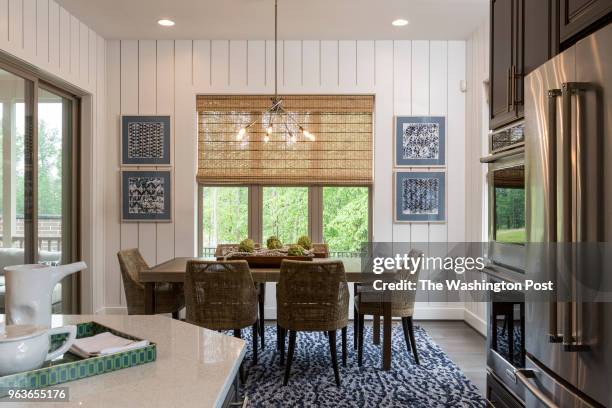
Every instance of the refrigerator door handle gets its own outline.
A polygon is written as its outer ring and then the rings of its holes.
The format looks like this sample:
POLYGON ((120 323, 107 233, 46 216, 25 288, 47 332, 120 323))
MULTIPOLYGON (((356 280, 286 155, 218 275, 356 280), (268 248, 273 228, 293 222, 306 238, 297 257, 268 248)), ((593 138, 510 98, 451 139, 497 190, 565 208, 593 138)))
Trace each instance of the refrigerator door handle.
MULTIPOLYGON (((575 244, 585 241, 585 231, 583 211, 585 184, 584 161, 582 157, 583 133, 580 128, 581 124, 576 122, 577 131, 573 134, 572 113, 572 97, 589 88, 589 83, 570 82, 562 84, 563 128, 563 159, 561 164, 573 162, 575 167, 572 172, 566 169, 561 169, 563 176, 563 207, 562 220, 563 224, 561 241, 572 245, 564 245, 564 251, 570 251, 570 260, 567 264, 570 270, 570 281, 568 287, 568 297, 569 301, 565 303, 565 315, 563 333, 563 350, 569 352, 589 351, 589 346, 582 343, 581 339, 574 338, 574 333, 582 333, 582 319, 576 308, 575 298, 576 272, 577 265, 575 244), (576 148, 572 158, 572 146, 576 148)), ((580 113, 576 117, 580 120, 580 113)))
POLYGON ((551 399, 535 384, 530 380, 535 377, 535 371, 531 369, 517 369, 515 372, 516 379, 533 395, 543 404, 548 408, 559 408, 559 406, 551 399))
MULTIPOLYGON (((549 136, 548 140, 550 144, 547 146, 550 156, 550 164, 547 175, 549 186, 548 192, 549 214, 549 219, 547 225, 547 232, 546 241, 550 244, 549 249, 555 249, 555 243, 557 240, 557 213, 556 208, 557 180, 556 176, 557 162, 557 98, 563 94, 560 89, 552 89, 548 91, 548 119, 547 128, 549 136)), ((554 252, 550 259, 551 263, 552 279, 555 287, 555 291, 551 296, 551 300, 549 303, 549 343, 560 343, 564 339, 559 334, 557 322, 558 320, 558 307, 556 291, 557 284, 556 263, 554 252)), ((550 255, 549 251, 546 255, 550 255)))

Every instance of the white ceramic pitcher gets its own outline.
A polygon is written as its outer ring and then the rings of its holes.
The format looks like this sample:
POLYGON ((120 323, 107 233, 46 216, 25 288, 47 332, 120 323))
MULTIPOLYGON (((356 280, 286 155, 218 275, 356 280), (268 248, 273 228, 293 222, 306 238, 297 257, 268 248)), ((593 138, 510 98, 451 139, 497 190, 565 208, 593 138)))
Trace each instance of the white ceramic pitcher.
POLYGON ((56 284, 65 277, 73 273, 86 269, 87 265, 83 261, 59 266, 49 266, 37 264, 30 264, 4 267, 6 291, 5 298, 5 307, 7 320, 6 325, 33 325, 47 327, 51 327, 52 301, 52 293, 56 284))

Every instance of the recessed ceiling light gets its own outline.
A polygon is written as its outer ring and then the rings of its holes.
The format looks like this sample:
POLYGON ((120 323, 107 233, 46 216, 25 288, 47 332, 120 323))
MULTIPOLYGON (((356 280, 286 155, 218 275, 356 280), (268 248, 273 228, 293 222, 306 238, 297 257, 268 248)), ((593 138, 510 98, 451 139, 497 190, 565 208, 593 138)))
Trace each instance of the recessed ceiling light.
POLYGON ((167 19, 160 19, 159 21, 158 19, 158 24, 162 26, 168 27, 170 26, 174 26, 175 24, 175 22, 171 20, 167 19))
POLYGON ((408 25, 409 22, 407 20, 403 19, 397 19, 392 22, 393 27, 394 26, 399 27, 408 25))

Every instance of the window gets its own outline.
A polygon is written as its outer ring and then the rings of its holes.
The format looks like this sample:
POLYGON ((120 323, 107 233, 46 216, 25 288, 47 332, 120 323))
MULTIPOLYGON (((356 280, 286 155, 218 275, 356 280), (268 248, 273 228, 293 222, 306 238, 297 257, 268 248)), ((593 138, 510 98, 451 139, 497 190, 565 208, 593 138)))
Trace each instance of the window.
POLYGON ((308 234, 308 187, 263 187, 263 241, 265 242, 267 238, 273 235, 278 237, 284 243, 295 243, 300 236, 308 234))
POLYGON ((365 187, 323 187, 323 240, 328 244, 330 252, 341 252, 353 253, 361 251, 361 243, 369 241, 368 229, 369 223, 369 189, 365 187))
POLYGON ((283 107, 297 122, 308 125, 308 129, 316 136, 314 140, 294 140, 281 137, 274 130, 269 135, 261 113, 270 107, 270 95, 198 95, 197 100, 198 130, 198 170, 196 178, 200 187, 199 246, 201 255, 212 256, 218 243, 237 243, 248 237, 259 243, 265 244, 267 238, 275 234, 285 244, 294 243, 302 235, 308 235, 316 243, 327 242, 332 257, 359 256, 362 242, 370 240, 370 187, 372 183, 373 131, 373 115, 374 97, 366 95, 295 95, 281 96, 283 107), (251 124, 246 134, 237 139, 235 134, 247 124, 251 124))
POLYGON ((233 243, 239 242, 248 236, 248 187, 215 187, 202 187, 201 224, 201 239, 203 247, 204 255, 211 256, 214 254, 214 250, 218 244, 233 243))
POLYGON ((275 235, 285 244, 296 242, 301 235, 309 235, 314 242, 327 242, 331 257, 358 257, 363 243, 371 240, 370 222, 371 218, 370 197, 370 188, 358 186, 334 186, 280 187, 250 185, 252 186, 201 186, 199 199, 200 205, 199 230, 200 242, 200 256, 213 257, 217 245, 225 243, 237 243, 248 237, 259 243, 265 243, 268 237, 275 235))

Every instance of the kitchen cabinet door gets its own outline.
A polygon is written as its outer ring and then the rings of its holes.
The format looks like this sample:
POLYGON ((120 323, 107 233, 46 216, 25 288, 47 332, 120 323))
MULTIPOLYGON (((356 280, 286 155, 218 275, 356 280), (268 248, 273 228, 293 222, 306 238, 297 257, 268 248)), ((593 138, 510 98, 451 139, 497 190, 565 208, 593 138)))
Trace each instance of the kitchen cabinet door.
POLYGON ((515 20, 518 12, 516 0, 492 0, 491 5, 490 78, 490 128, 494 129, 509 123, 517 118, 517 112, 511 102, 512 96, 512 70, 515 63, 517 37, 515 20))
POLYGON ((569 40, 571 41, 572 37, 584 30, 588 30, 597 24, 602 19, 612 11, 612 0, 558 0, 559 4, 559 27, 560 41, 562 44, 569 40))

